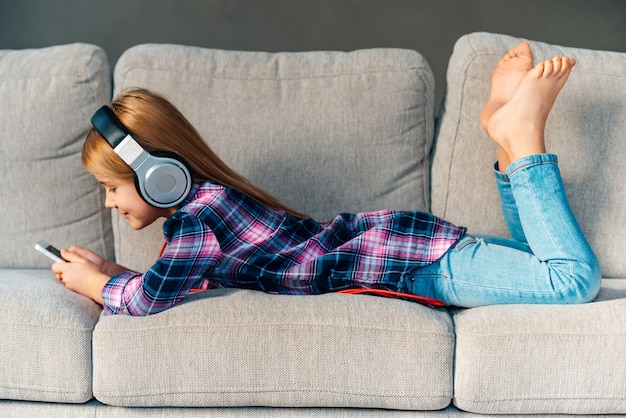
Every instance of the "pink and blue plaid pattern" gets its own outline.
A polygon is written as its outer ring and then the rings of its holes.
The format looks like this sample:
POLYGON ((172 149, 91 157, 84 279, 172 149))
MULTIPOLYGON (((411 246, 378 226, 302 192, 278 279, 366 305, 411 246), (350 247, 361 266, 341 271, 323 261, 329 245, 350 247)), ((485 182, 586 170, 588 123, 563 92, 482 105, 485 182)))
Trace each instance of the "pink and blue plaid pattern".
POLYGON ((402 276, 415 269, 437 261, 466 231, 429 213, 388 211, 338 215, 325 227, 310 218, 302 220, 261 205, 238 191, 208 182, 195 186, 182 208, 165 221, 163 228, 168 247, 150 270, 143 274, 126 272, 112 278, 103 290, 106 313, 114 314, 146 315, 162 311, 176 304, 193 288, 220 288, 227 287, 253 289, 273 293, 301 295, 317 294, 353 288, 372 288, 399 291, 402 276))

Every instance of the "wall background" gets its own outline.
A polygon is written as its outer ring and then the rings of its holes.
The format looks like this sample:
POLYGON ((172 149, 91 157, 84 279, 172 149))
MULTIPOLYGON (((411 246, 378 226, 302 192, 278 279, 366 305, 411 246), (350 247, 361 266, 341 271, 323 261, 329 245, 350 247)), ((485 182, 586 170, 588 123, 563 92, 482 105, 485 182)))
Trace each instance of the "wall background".
POLYGON ((96 44, 105 48, 112 66, 127 47, 146 42, 173 43, 225 49, 273 51, 342 50, 377 47, 396 47, 414 49, 422 53, 430 63, 436 78, 438 102, 443 93, 447 63, 455 41, 463 34, 476 31, 496 32, 568 46, 626 52, 626 0, 305 0, 9 0, 0 0, 0 49, 22 49, 81 41, 96 44))

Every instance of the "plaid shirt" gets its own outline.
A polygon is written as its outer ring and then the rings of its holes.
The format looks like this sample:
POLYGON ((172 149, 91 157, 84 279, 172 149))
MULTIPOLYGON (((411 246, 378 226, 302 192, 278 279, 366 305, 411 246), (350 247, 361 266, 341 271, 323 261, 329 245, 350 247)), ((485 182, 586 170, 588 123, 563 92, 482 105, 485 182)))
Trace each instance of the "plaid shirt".
POLYGON ((399 291, 404 274, 436 261, 465 233, 465 229, 426 213, 386 211, 355 214, 340 214, 324 227, 312 219, 301 219, 266 207, 235 190, 208 182, 195 186, 181 208, 162 225, 168 247, 151 269, 145 273, 125 272, 113 277, 103 289, 105 313, 112 314, 146 315, 162 311, 176 304, 193 288, 247 288, 273 293, 305 295, 337 291, 350 288, 373 288, 399 291))

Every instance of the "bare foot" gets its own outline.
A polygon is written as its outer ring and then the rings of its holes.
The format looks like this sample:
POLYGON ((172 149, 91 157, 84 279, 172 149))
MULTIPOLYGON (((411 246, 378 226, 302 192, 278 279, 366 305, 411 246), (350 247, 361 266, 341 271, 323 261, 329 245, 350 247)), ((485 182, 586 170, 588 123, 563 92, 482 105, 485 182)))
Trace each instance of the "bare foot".
POLYGON ((528 72, 522 79, 510 100, 496 111, 488 121, 486 130, 491 137, 508 155, 512 161, 534 154, 545 153, 544 131, 547 118, 558 95, 568 78, 575 61, 573 58, 558 56, 538 64, 528 72))
MULTIPOLYGON (((527 42, 523 42, 518 45, 507 52, 499 62, 492 74, 490 98, 483 107, 480 114, 480 121, 483 128, 486 132, 488 123, 493 114, 512 98, 522 79, 533 67, 533 57, 530 46, 527 42)), ((498 168, 501 172, 505 172, 507 167, 511 160, 507 153, 499 145, 498 150, 498 168)))
POLYGON ((510 100, 517 89, 522 79, 533 67, 533 57, 530 46, 526 41, 518 45, 507 52, 497 65, 492 74, 490 98, 483 107, 480 114, 480 120, 484 129, 487 130, 487 125, 492 115, 501 107, 510 100))

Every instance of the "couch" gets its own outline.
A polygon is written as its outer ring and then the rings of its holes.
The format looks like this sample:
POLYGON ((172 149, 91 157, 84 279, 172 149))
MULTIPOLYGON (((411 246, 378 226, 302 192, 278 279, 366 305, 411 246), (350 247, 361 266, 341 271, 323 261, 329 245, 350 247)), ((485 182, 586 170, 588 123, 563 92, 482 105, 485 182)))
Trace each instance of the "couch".
POLYGON ((571 205, 601 263, 604 280, 596 301, 576 306, 499 305, 470 309, 429 307, 407 301, 362 295, 281 296, 228 288, 193 294, 170 310, 149 317, 104 316, 99 305, 64 288, 54 277, 48 260, 32 248, 40 238, 62 247, 79 243, 134 269, 146 269, 155 259, 163 241, 159 224, 133 232, 122 218, 103 207, 103 190, 80 164, 80 150, 93 112, 122 90, 139 85, 164 94, 181 109, 226 162, 294 208, 323 221, 337 213, 389 209, 429 210, 476 233, 507 236, 491 171, 497 150, 480 127, 477 114, 488 95, 491 70, 504 53, 521 39, 499 34, 471 33, 459 39, 449 60, 444 101, 436 107, 433 74, 425 57, 415 51, 389 48, 341 52, 268 53, 215 50, 171 44, 143 44, 131 48, 112 64, 99 46, 79 43, 37 49, 0 51, 0 194, 2 234, 0 258, 0 416, 67 417, 224 417, 453 417, 491 415, 626 414, 626 189, 621 181, 626 172, 626 54, 570 48, 530 41, 538 61, 560 53, 574 56, 578 61, 547 122, 548 148, 558 156, 571 205))

